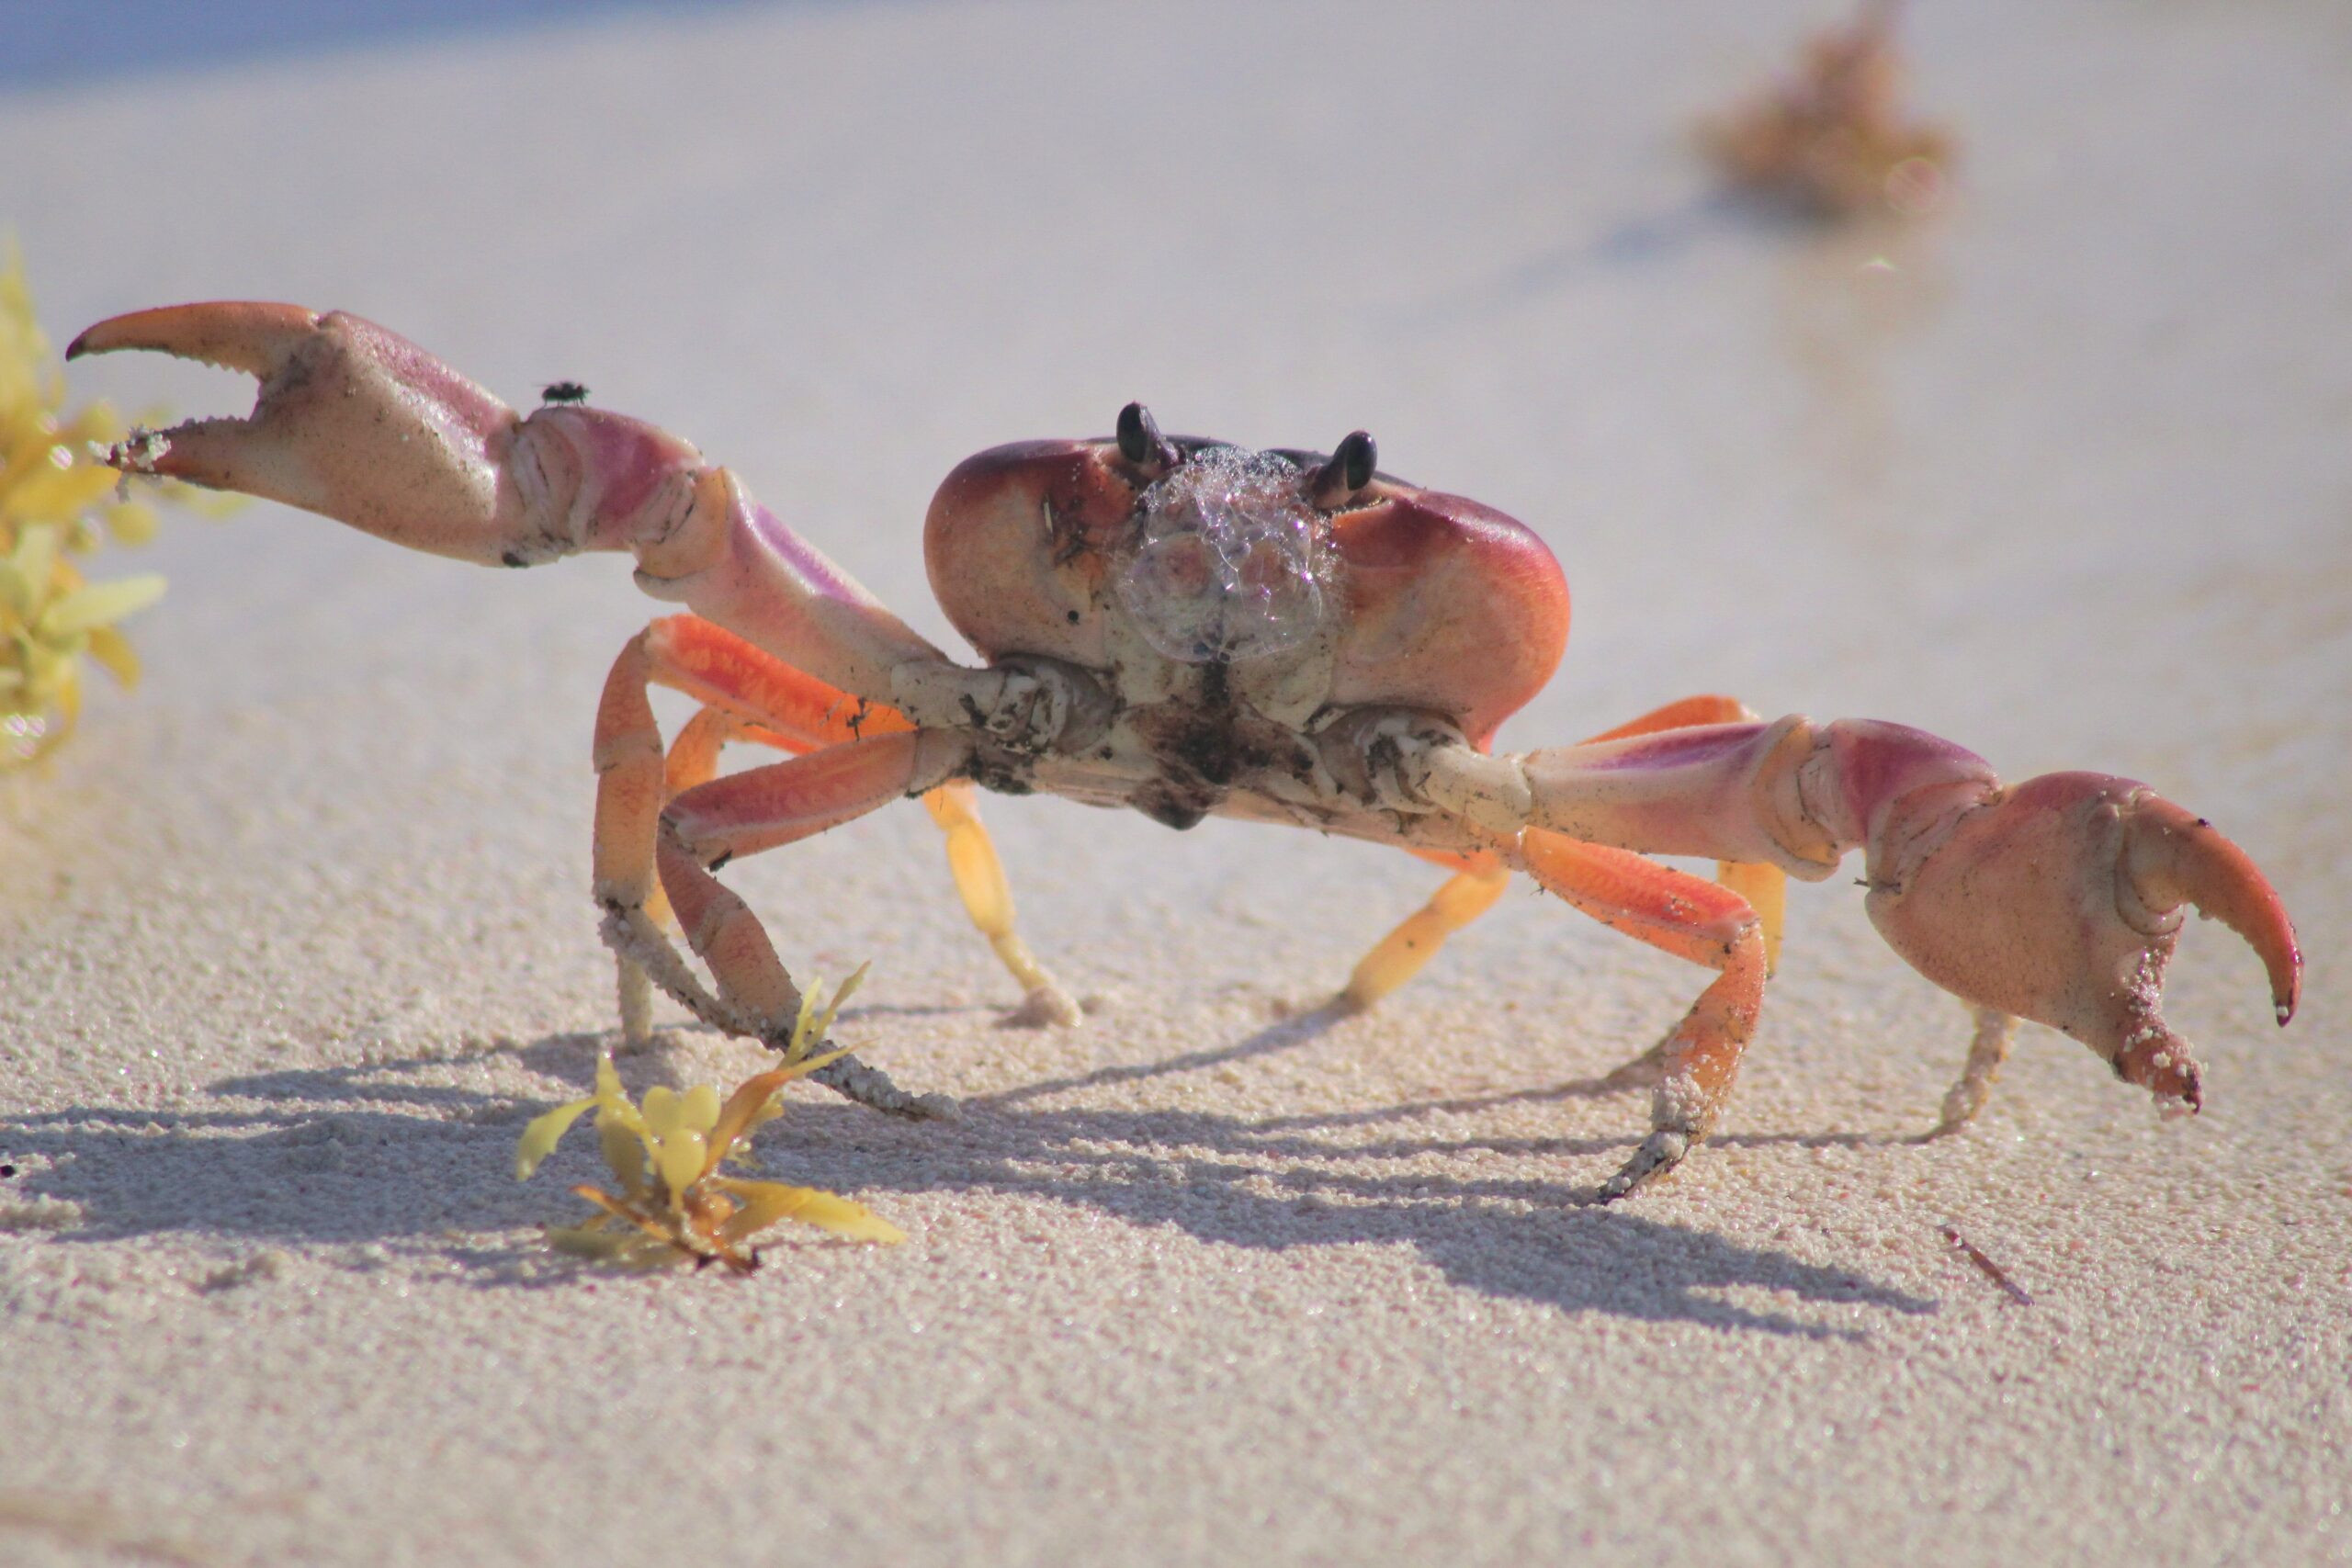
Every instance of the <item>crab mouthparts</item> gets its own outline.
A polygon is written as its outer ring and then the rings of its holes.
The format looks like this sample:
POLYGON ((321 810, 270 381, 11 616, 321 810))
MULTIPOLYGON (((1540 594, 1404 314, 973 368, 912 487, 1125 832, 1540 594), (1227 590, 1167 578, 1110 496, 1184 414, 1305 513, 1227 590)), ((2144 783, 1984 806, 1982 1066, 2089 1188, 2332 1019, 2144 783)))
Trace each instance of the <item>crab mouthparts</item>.
POLYGON ((1302 498, 1302 471, 1283 456, 1230 447, 1201 449, 1145 491, 1116 557, 1120 602, 1148 642, 1164 656, 1183 663, 1241 662, 1281 653, 1311 638, 1326 622, 1335 558, 1324 518, 1302 498))

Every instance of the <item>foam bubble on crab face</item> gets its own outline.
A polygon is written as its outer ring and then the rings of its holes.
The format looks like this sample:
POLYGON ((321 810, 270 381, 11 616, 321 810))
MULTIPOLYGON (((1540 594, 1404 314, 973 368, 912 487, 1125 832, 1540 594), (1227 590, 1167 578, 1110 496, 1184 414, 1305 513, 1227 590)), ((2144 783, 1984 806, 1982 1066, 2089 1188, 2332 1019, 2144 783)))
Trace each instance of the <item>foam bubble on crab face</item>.
POLYGON ((1230 447, 1210 447, 1195 453, 1144 493, 1136 519, 1118 548, 1118 592, 1126 611, 1157 651, 1183 663, 1261 660, 1306 641, 1321 626, 1328 614, 1328 578, 1333 563, 1323 518, 1300 497, 1301 471, 1281 456, 1230 447))

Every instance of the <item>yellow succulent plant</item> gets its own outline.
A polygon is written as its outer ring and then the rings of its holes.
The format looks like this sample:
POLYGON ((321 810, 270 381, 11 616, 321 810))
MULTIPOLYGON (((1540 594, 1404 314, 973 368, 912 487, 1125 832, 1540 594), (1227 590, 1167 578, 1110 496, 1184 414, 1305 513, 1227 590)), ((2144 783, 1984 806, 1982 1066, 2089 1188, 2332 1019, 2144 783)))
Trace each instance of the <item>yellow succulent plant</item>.
POLYGON ((827 1006, 822 981, 810 986, 781 1066, 748 1079, 722 1101, 716 1088, 699 1084, 682 1093, 658 1085, 633 1104, 625 1093, 609 1055, 598 1057, 594 1093, 548 1111, 526 1125, 517 1150, 516 1177, 527 1180, 579 1117, 593 1111, 604 1156, 622 1189, 616 1195, 585 1184, 571 1190, 599 1210, 576 1227, 548 1227, 548 1241, 560 1251, 632 1268, 719 1262, 741 1273, 758 1267, 759 1255, 743 1245, 761 1231, 789 1218, 854 1239, 896 1244, 904 1235, 856 1202, 820 1190, 729 1177, 720 1168, 753 1129, 780 1114, 783 1087, 846 1054, 842 1049, 816 1054, 839 1010, 866 973, 862 964, 827 1006))
POLYGON ((79 666, 86 655, 129 687, 139 678, 140 662, 116 624, 162 596, 164 580, 153 574, 92 582, 77 563, 106 542, 138 545, 152 539, 158 523, 153 507, 119 495, 115 472, 88 459, 88 448, 121 438, 124 423, 103 400, 65 413, 63 374, 35 316, 20 257, 12 254, 0 272, 0 771, 28 763, 52 751, 70 733, 80 711, 79 666))

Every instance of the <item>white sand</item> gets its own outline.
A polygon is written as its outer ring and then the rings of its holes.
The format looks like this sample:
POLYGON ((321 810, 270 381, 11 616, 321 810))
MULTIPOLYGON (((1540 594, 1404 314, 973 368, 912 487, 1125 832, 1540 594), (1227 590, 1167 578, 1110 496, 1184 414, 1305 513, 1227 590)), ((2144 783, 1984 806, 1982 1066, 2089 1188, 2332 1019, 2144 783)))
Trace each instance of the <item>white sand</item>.
MULTIPOLYGON (((960 1125, 905 1127, 810 1091, 761 1142, 772 1169, 854 1191, 912 1235, 900 1249, 779 1245, 757 1278, 593 1276, 549 1261, 535 1234, 594 1172, 584 1137, 528 1186, 510 1177, 522 1122, 584 1084, 610 1002, 585 887, 587 717, 607 659, 648 612, 616 560, 501 575, 408 555, 276 507, 168 529, 169 601, 135 626, 154 679, 104 703, 1 843, 0 1560, 224 1562, 2326 1562, 2352 1554, 2352 995, 2342 957, 2352 917, 2352 24, 2314 4, 1926 6, 1920 96, 1965 141, 1962 203, 1909 234, 1812 235, 1710 207, 1679 130, 1749 79, 1817 7, 1527 7, 1444 25, 1434 7, 796 6, 133 79, 0 98, 0 203, 58 332, 133 306, 227 295, 349 307, 397 327, 515 399, 560 377, 690 434, 932 634, 916 533, 932 485, 967 450, 1023 435, 1102 432, 1130 396, 1179 429, 1314 446, 1367 425, 1394 471, 1487 499, 1544 532, 1579 593, 1568 665, 1504 741, 1556 743, 1690 690, 1732 689, 1767 710, 1899 716, 1973 745, 2010 775, 2083 765, 2143 777, 2219 821, 2272 871, 2314 961, 2303 1016, 2278 1033, 2254 959, 2216 926, 2189 933, 2169 1009, 2209 1061, 2207 1114, 2165 1123, 2079 1046, 2036 1027, 1971 1133, 1917 1145, 1964 1048, 1964 1015, 1879 944, 1844 879, 1798 895, 1785 963, 1724 1134, 1666 1187, 1609 1210, 1575 1207, 1643 1129, 1644 1097, 1577 1090, 1668 1024, 1698 976, 1522 892, 1374 1018, 1299 1022, 1433 874, 1365 848, 1212 824, 1187 835, 1039 800, 989 802, 1033 939, 1099 1012, 1069 1033, 1001 1028, 1008 990, 956 912, 922 814, 901 809, 733 872, 804 972, 877 966, 842 1034, 909 1083, 967 1096, 960 1125), (1941 1241, 1954 1224, 2034 1295, 2018 1306, 1941 1241)), ((244 405, 232 378, 147 361, 77 367, 77 390, 208 412, 244 405)), ((684 1026, 623 1065, 634 1087, 742 1076, 758 1052, 684 1026)))

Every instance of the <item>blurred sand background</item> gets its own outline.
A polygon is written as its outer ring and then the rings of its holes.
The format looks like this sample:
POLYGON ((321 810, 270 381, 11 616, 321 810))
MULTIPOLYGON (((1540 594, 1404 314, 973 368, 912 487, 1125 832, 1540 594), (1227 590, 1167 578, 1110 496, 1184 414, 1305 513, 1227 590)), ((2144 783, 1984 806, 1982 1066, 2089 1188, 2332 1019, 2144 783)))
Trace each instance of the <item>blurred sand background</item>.
MULTIPOLYGON (((1393 471, 1501 506, 1552 542, 1578 595, 1567 663, 1502 743, 1557 744, 1694 690, 1731 690, 1766 711, 1898 717, 1968 743, 2011 777, 2075 766, 2140 776, 2217 820, 2272 872, 2312 958, 2303 1015, 2274 1030, 2255 958, 2213 925, 2189 932, 2168 1010, 2209 1063, 2207 1113, 2165 1123, 2078 1045, 2030 1025, 1990 1108, 1966 1135, 1918 1145, 1965 1047, 1965 1015, 1878 942, 1847 879, 1796 890, 1783 965, 1723 1134, 1667 1186, 1607 1210, 1576 1205, 1644 1130, 1647 1100, 1592 1082, 1671 1024, 1700 979, 1523 888, 1375 1015, 1335 1022, 1314 1010, 1436 874, 1371 848, 1212 822, 1186 835, 1042 799, 988 801, 1031 940, 1096 1012, 1068 1032, 1004 1027, 1010 989, 963 923, 922 813, 898 809, 731 871, 803 974, 876 968, 838 1035, 910 1084, 964 1096, 959 1124, 901 1126, 808 1089, 760 1142, 773 1172, 854 1192, 911 1235, 892 1250, 783 1239, 758 1277, 614 1278, 553 1261, 536 1235, 597 1171, 582 1137, 527 1186, 510 1174, 524 1121, 582 1089, 612 1015, 586 886, 588 718, 609 657, 652 610, 612 559, 505 575, 410 555, 278 507, 172 523, 144 558, 172 592, 131 628, 153 679, 111 696, 0 830, 0 1558, 21 1563, 828 1561, 832 1562, 2336 1562, 2352 1555, 2352 994, 2342 958, 2352 919, 2352 13, 2333 3, 1923 4, 1909 19, 1918 102, 1964 145, 1956 202, 1910 229, 1815 231, 1717 200, 1685 134, 1835 13, 1815 5, 954 6, 907 0, 424 21, 236 35, 209 49, 133 7, 106 34, 17 7, 24 63, 0 76, 0 205, 57 339, 119 310, 220 296, 349 308, 397 328, 518 402, 558 378, 691 436, 927 634, 944 638, 917 547, 931 488, 964 453, 1023 435, 1101 433, 1137 396, 1172 429, 1315 447, 1367 426, 1393 471), (1943 1242, 1953 1225, 2035 1298, 2018 1306, 1943 1242)), ((242 411, 237 378, 130 357, 75 367, 77 395, 242 411)), ((761 1053, 665 1016, 659 1048, 621 1059, 629 1085, 736 1080, 761 1053)))

